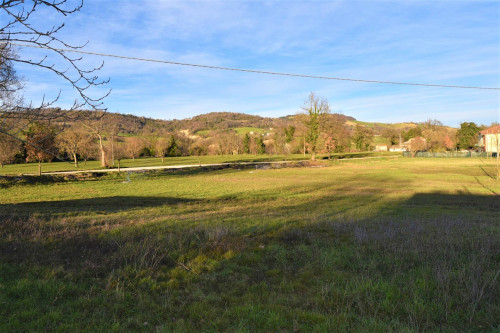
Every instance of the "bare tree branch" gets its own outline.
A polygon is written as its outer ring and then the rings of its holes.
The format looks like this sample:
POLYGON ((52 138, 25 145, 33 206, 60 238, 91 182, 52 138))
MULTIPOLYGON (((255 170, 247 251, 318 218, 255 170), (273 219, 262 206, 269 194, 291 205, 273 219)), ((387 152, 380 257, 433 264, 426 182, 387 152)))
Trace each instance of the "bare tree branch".
POLYGON ((35 122, 43 122, 50 123, 56 120, 59 125, 79 119, 93 117, 98 118, 103 116, 105 110, 103 100, 109 95, 110 90, 98 96, 90 94, 90 88, 106 85, 110 79, 101 79, 97 75, 105 63, 100 63, 97 67, 85 68, 81 66, 82 58, 70 56, 64 51, 60 50, 61 47, 74 50, 81 49, 87 45, 88 41, 81 45, 71 45, 60 38, 58 34, 65 25, 64 21, 47 28, 40 25, 39 14, 47 11, 60 15, 62 19, 80 11, 83 5, 83 0, 0 0, 0 57, 0 132, 9 134, 21 140, 22 134, 26 128, 35 122), (65 110, 55 107, 61 96, 61 90, 54 99, 48 100, 43 96, 41 102, 35 107, 32 102, 26 103, 22 95, 22 91, 24 78, 20 77, 14 68, 16 64, 30 65, 62 78, 76 91, 76 98, 69 110, 65 110), (12 43, 20 43, 41 48, 46 53, 38 59, 32 59, 20 54, 12 43), (84 109, 100 112, 78 112, 84 109))

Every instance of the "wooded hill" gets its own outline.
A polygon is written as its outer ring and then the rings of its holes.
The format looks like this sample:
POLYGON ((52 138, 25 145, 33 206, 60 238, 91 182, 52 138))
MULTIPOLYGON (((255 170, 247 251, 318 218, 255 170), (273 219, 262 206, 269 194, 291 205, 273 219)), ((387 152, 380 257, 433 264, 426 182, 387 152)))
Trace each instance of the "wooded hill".
MULTIPOLYGON (((105 117, 109 123, 119 124, 121 133, 128 135, 133 135, 150 134, 157 131, 166 132, 189 131, 189 133, 196 134, 200 132, 245 128, 253 128, 265 130, 282 126, 293 125, 297 120, 295 115, 273 118, 239 113, 227 112, 214 112, 198 115, 191 118, 167 120, 164 120, 125 114, 106 112, 105 117)), ((399 123, 395 124, 373 123, 358 121, 353 117, 341 114, 332 114, 332 116, 340 120, 348 127, 353 127, 357 124, 372 129, 375 135, 380 135, 386 128, 407 129, 418 126, 414 123, 399 123)), ((91 118, 92 111, 79 111, 82 119, 86 119, 91 118)), ((78 121, 70 121, 64 120, 65 125, 73 126, 78 124, 78 121)), ((55 119, 54 123, 61 123, 64 121, 55 119)), ((241 133, 245 131, 237 131, 241 133)))
MULTIPOLYGON (((59 109, 41 110, 43 118, 51 120, 43 122, 27 120, 23 130, 18 132, 23 144, 4 134, 0 139, 0 163, 7 163, 29 161, 50 161, 58 154, 73 159, 76 165, 78 159, 100 159, 103 166, 116 159, 149 156, 163 157, 168 156, 254 154, 289 154, 310 152, 308 117, 300 114, 274 118, 230 112, 213 112, 185 119, 163 120, 109 112, 81 111, 66 112, 59 109)), ((374 123, 359 121, 353 117, 340 114, 328 114, 323 117, 317 133, 317 152, 325 154, 354 151, 370 151, 376 149, 377 145, 395 146, 415 137, 423 137, 427 140, 426 149, 433 151, 446 150, 453 150, 457 148, 456 129, 444 126, 438 121, 432 120, 422 123, 374 123)), ((475 132, 477 128, 472 127, 473 134, 460 148, 474 147, 476 140, 475 132)))

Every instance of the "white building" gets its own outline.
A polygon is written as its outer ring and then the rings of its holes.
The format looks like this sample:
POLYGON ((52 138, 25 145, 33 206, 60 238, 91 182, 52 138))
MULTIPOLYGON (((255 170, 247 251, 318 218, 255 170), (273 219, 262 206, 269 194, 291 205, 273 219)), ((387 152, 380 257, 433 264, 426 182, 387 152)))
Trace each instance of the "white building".
POLYGON ((485 147, 484 148, 484 150, 489 153, 497 152, 499 151, 500 143, 500 125, 498 125, 482 130, 479 134, 479 146, 485 147))

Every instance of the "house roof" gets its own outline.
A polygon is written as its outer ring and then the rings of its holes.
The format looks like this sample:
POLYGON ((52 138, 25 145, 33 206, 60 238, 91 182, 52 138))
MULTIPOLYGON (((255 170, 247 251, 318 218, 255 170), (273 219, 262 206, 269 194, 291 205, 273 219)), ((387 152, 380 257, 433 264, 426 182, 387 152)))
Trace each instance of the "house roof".
POLYGON ((500 133, 500 125, 496 125, 498 126, 495 126, 485 129, 479 132, 483 135, 488 134, 496 134, 500 133))

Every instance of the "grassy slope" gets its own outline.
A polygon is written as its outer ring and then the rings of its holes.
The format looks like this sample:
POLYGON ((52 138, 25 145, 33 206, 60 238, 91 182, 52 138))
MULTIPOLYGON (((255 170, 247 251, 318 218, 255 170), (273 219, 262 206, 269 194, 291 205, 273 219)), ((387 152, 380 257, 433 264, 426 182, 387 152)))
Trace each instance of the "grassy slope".
POLYGON ((346 124, 350 125, 354 125, 358 124, 371 128, 377 127, 392 128, 398 130, 409 127, 415 127, 418 125, 414 123, 387 123, 367 122, 361 121, 355 120, 357 121, 347 121, 346 124))
MULTIPOLYGON (((234 127, 236 128, 232 128, 236 133, 242 136, 250 132, 252 132, 255 134, 265 133, 269 129, 265 129, 254 127, 234 127)), ((200 130, 202 131, 198 131, 194 134, 205 136, 203 135, 208 135, 213 131, 209 130, 200 130)))
POLYGON ((251 132, 255 133, 253 134, 258 134, 262 133, 269 132, 269 128, 265 129, 253 127, 239 127, 234 129, 239 135, 243 136, 248 133, 251 132))
POLYGON ((498 218, 500 183, 490 177, 494 174, 494 162, 476 159, 400 159, 394 160, 345 161, 323 168, 132 174, 130 183, 123 183, 124 175, 112 175, 92 180, 21 186, 7 183, 0 190, 0 307, 0 331, 25 330, 122 330, 291 331, 330 331, 361 330, 366 331, 493 330, 499 328, 500 311, 498 282, 500 237, 498 218))

